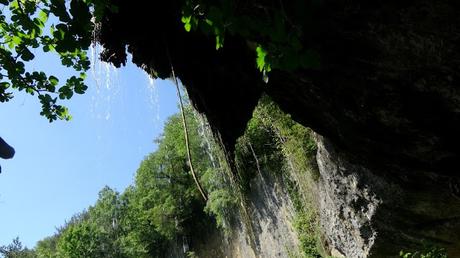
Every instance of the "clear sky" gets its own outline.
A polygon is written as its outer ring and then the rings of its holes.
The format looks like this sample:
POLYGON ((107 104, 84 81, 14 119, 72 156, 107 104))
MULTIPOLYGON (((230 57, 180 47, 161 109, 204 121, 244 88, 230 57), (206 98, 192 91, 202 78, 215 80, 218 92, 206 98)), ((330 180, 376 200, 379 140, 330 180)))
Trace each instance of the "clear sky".
MULTIPOLYGON (((10 103, 0 103, 0 134, 17 152, 12 160, 0 160, 3 172, 0 176, 0 245, 9 244, 17 235, 27 247, 33 247, 37 241, 54 233, 56 227, 62 225, 74 214, 83 210, 96 201, 98 192, 106 185, 120 191, 133 182, 133 176, 141 160, 156 148, 152 140, 160 135, 166 118, 177 111, 177 101, 174 85, 169 81, 150 81, 147 75, 132 64, 120 69, 116 69, 97 62, 87 78, 89 89, 85 95, 75 95, 67 104, 74 119, 68 122, 60 121, 51 123, 39 115, 40 109, 37 97, 18 93, 10 103)), ((51 74, 66 74, 57 60, 46 58, 33 65, 43 68, 51 74)))

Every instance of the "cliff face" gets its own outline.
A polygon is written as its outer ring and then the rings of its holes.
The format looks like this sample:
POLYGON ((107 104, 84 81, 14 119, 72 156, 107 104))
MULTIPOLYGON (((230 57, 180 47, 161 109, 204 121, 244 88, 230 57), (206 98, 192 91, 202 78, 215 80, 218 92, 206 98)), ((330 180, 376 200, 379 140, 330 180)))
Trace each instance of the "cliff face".
MULTIPOLYGON (((247 213, 241 213, 236 216, 236 222, 228 236, 224 236, 221 231, 215 228, 211 230, 205 235, 196 235, 191 237, 195 238, 196 244, 193 248, 194 254, 198 257, 208 258, 225 257, 245 258, 268 257, 288 257, 300 254, 299 247, 299 241, 293 227, 293 222, 295 211, 289 195, 281 185, 279 181, 268 174, 259 174, 251 180, 251 190, 247 197, 247 213)), ((181 240, 177 245, 170 248, 170 252, 166 256, 175 258, 186 257, 181 240)))
POLYGON ((450 257, 459 257, 460 251, 460 221, 458 216, 460 209, 460 200, 455 193, 458 189, 459 181, 455 178, 440 175, 431 171, 415 170, 411 171, 371 169, 358 163, 350 162, 342 151, 333 146, 328 140, 318 136, 318 149, 317 158, 321 179, 319 183, 319 199, 321 224, 332 248, 347 257, 388 257, 397 256, 400 250, 421 250, 424 245, 431 244, 446 247, 450 257))
POLYGON ((258 174, 251 182, 251 191, 248 197, 249 203, 248 214, 240 217, 240 227, 233 233, 234 237, 230 241, 230 250, 227 250, 227 257, 233 257, 249 258, 252 257, 289 257, 289 255, 299 254, 299 241, 296 233, 293 227, 293 222, 295 211, 290 198, 287 192, 277 180, 267 175, 258 174), (249 224, 243 222, 249 220, 249 224))
POLYGON ((147 71, 162 78, 171 76, 171 64, 186 87, 192 102, 199 111, 205 113, 215 132, 230 153, 238 136, 242 134, 260 95, 265 92, 298 122, 313 129, 324 137, 319 140, 318 162, 321 175, 319 200, 323 227, 331 248, 351 257, 396 255, 403 248, 421 249, 425 240, 444 246, 455 256, 459 253, 460 197, 460 176, 455 166, 460 157, 460 43, 460 2, 447 0, 435 1, 422 0, 406 1, 329 1, 325 0, 314 15, 315 27, 303 44, 311 46, 321 57, 321 68, 313 70, 303 69, 289 72, 274 69, 270 74, 268 84, 264 84, 254 64, 255 56, 244 39, 229 35, 222 50, 216 52, 214 40, 198 33, 186 33, 180 20, 180 1, 164 2, 139 6, 123 1, 113 1, 120 5, 119 13, 107 15, 102 25, 99 40, 106 49, 101 58, 119 65, 126 61, 125 49, 132 53, 134 62, 147 71))

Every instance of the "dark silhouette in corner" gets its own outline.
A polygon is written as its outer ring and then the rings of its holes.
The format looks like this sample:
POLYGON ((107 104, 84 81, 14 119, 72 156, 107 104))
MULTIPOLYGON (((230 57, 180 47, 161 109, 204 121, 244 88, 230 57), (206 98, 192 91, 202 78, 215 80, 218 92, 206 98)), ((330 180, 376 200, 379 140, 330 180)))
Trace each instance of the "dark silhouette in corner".
MULTIPOLYGON (((4 159, 9 159, 13 157, 15 153, 15 151, 13 147, 12 147, 7 143, 0 137, 0 157, 4 159)), ((0 174, 1 172, 1 165, 0 167, 0 174)))

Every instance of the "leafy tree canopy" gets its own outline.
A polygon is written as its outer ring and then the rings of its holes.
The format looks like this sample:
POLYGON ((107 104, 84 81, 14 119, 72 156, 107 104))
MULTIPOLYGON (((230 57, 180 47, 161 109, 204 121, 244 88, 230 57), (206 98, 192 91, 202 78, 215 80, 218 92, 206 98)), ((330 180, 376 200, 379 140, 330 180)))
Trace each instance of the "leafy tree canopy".
POLYGON ((92 41, 93 21, 97 21, 103 14, 104 7, 108 5, 107 0, 72 0, 68 3, 64 0, 0 0, 0 102, 6 102, 13 98, 12 89, 26 92, 32 95, 37 95, 42 107, 41 115, 52 121, 58 118, 67 120, 71 118, 66 107, 60 104, 58 100, 70 99, 74 94, 83 94, 88 87, 84 84, 85 73, 90 67, 90 62, 87 56, 87 51, 92 41), (37 53, 44 57, 50 52, 57 54, 63 66, 72 68, 77 73, 67 78, 58 78, 43 71, 31 69, 31 65, 37 53))
POLYGON ((13 239, 12 243, 8 244, 10 245, 0 246, 0 254, 2 257, 9 258, 32 258, 36 257, 35 254, 34 250, 28 248, 23 246, 21 240, 20 242, 19 237, 13 239))

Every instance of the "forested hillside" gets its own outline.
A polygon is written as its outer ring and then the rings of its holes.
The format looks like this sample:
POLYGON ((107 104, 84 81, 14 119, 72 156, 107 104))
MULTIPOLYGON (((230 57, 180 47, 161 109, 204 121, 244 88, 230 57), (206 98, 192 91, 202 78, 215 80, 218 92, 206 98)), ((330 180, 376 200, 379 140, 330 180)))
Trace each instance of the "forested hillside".
MULTIPOLYGON (((158 144, 158 149, 146 157, 137 170, 134 183, 121 193, 107 186, 100 191, 97 202, 92 206, 68 219, 67 223, 58 228, 55 234, 39 241, 34 249, 24 249, 16 244, 16 254, 12 245, 2 247, 1 252, 5 257, 169 257, 220 257, 233 252, 225 248, 224 242, 231 243, 241 229, 247 237, 247 242, 256 256, 262 250, 257 250, 257 232, 257 222, 251 216, 263 200, 257 199, 255 204, 251 196, 257 189, 256 177, 264 180, 262 187, 270 187, 276 184, 280 196, 286 188, 289 205, 293 207, 291 229, 295 234, 295 245, 287 250, 279 250, 281 256, 289 254, 295 257, 318 257, 323 252, 312 197, 307 193, 317 175, 314 158, 315 146, 310 130, 294 122, 277 108, 268 98, 264 98, 257 108, 244 136, 239 139, 236 149, 236 160, 237 174, 232 173, 219 146, 214 141, 205 119, 188 105, 185 110, 188 125, 190 144, 194 167, 209 198, 207 202, 203 200, 192 178, 187 160, 183 126, 180 114, 172 116, 165 125, 163 135, 154 141, 158 144), (218 238, 221 243, 211 244, 211 238, 218 238)), ((267 213, 278 207, 266 207, 267 213)))

